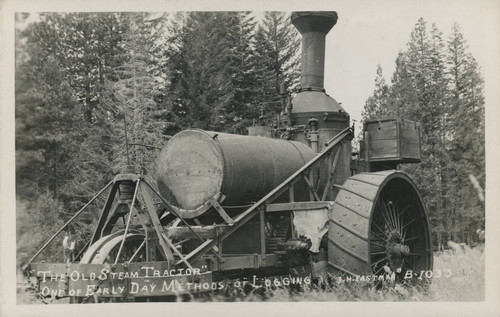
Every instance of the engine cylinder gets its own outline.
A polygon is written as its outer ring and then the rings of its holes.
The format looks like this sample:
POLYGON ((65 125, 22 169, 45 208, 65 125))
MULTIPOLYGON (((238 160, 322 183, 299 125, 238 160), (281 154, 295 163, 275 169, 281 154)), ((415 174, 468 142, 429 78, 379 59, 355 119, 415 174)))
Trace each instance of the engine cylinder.
POLYGON ((199 130, 185 130, 172 137, 162 151, 158 160, 158 187, 161 195, 176 207, 181 217, 188 218, 198 217, 208 210, 207 203, 210 199, 215 198, 225 206, 241 205, 256 201, 261 198, 295 172, 315 155, 311 149, 302 143, 278 139, 272 139, 264 137, 237 135, 199 130))

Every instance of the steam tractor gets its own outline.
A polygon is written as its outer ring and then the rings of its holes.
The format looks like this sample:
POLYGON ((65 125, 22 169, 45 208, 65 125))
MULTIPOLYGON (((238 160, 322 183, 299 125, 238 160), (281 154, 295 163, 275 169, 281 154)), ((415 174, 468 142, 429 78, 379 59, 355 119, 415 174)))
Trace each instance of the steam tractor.
POLYGON ((273 125, 257 125, 249 128, 249 135, 239 135, 193 129, 180 132, 169 140, 159 155, 157 184, 152 184, 143 176, 130 171, 119 174, 53 236, 33 257, 25 267, 25 272, 36 285, 41 296, 71 297, 75 303, 85 300, 163 300, 171 295, 209 291, 222 288, 232 281, 247 281, 251 284, 272 276, 299 276, 313 278, 327 274, 338 276, 378 276, 390 273, 398 280, 403 280, 415 272, 432 269, 431 235, 425 207, 418 190, 409 176, 398 170, 399 164, 420 162, 420 127, 418 123, 401 119, 382 119, 364 122, 360 153, 352 153, 351 144, 354 131, 348 114, 337 101, 324 92, 325 37, 338 20, 337 12, 293 12, 290 20, 302 35, 302 45, 300 89, 293 99, 284 96, 284 109, 273 125), (73 258, 63 263, 34 262, 47 246, 102 194, 107 196, 91 238, 82 250, 75 250, 73 258))

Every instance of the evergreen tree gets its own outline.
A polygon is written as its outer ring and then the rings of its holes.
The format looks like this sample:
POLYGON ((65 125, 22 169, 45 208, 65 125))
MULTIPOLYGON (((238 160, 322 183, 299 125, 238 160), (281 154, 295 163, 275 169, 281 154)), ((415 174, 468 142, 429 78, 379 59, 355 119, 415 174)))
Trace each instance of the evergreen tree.
MULTIPOLYGON (((74 212, 84 205, 111 177, 109 158, 111 128, 105 106, 97 107, 102 101, 105 78, 114 60, 114 51, 110 46, 118 46, 114 40, 115 36, 114 20, 107 16, 87 14, 71 14, 45 13, 40 15, 40 21, 32 24, 18 35, 17 42, 22 44, 22 54, 16 54, 16 142, 16 184, 18 197, 27 201, 26 210, 32 219, 45 219, 44 223, 36 223, 36 228, 46 234, 54 231, 53 225, 70 218, 74 212), (84 34, 90 35, 86 40, 84 34)), ((71 228, 72 232, 84 235, 89 234, 89 226, 96 218, 98 209, 92 209, 91 213, 71 228)))
POLYGON ((391 109, 389 109, 388 104, 388 98, 389 88, 385 81, 382 68, 380 64, 378 64, 377 67, 375 82, 375 89, 372 95, 368 99, 365 104, 364 109, 362 112, 362 116, 364 120, 382 118, 392 115, 391 109))
POLYGON ((300 58, 299 54, 300 46, 300 37, 297 30, 291 25, 289 15, 282 12, 273 12, 265 12, 262 24, 257 28, 255 49, 259 64, 257 70, 259 86, 258 102, 263 105, 265 110, 275 114, 279 113, 282 107, 281 98, 279 94, 281 83, 285 84, 290 94, 298 84, 300 73, 300 58))
POLYGON ((122 46, 125 52, 119 57, 124 60, 124 64, 114 69, 118 80, 112 84, 111 93, 107 101, 113 105, 116 116, 115 127, 117 131, 113 149, 114 170, 118 172, 124 170, 125 165, 131 164, 137 168, 137 172, 144 172, 149 175, 154 174, 155 159, 158 150, 166 141, 163 137, 164 124, 162 120, 161 98, 157 97, 162 94, 164 80, 162 70, 156 62, 155 51, 158 47, 154 46, 164 34, 150 31, 161 27, 166 18, 165 14, 155 19, 151 19, 151 13, 132 13, 127 16, 129 27, 124 37, 122 46), (126 145, 124 125, 126 122, 128 146, 126 145))
POLYGON ((172 104, 171 108, 181 127, 196 127, 212 130, 242 133, 244 127, 249 125, 247 117, 252 115, 253 110, 252 105, 256 89, 255 66, 257 62, 253 52, 253 31, 255 22, 248 12, 191 12, 185 15, 178 16, 172 25, 171 40, 174 44, 168 53, 168 66, 170 73, 169 97, 172 104))
POLYGON ((399 110, 397 114, 407 119, 414 120, 420 122, 422 131, 421 137, 422 163, 415 165, 407 165, 402 168, 410 173, 422 192, 428 207, 429 215, 433 228, 439 228, 445 225, 441 222, 449 218, 444 217, 446 203, 442 194, 445 190, 442 172, 446 164, 441 139, 443 129, 442 120, 445 109, 444 104, 444 89, 443 46, 440 34, 434 25, 429 33, 425 20, 420 18, 411 34, 411 38, 405 51, 400 54, 394 78, 394 85, 391 92, 394 108, 399 110))
POLYGON ((258 89, 258 78, 255 71, 258 66, 259 60, 255 58, 254 45, 255 28, 256 22, 249 12, 227 12, 227 22, 224 26, 227 31, 227 54, 226 58, 227 68, 227 77, 231 79, 231 88, 233 92, 233 96, 230 107, 224 113, 226 125, 226 130, 230 132, 243 134, 246 128, 252 124, 252 119, 256 117, 257 110, 256 103, 256 97, 258 89))
POLYGON ((427 205, 436 244, 444 243, 449 239, 472 242, 471 233, 484 225, 484 211, 469 178, 469 174, 476 176, 484 185, 484 99, 482 94, 483 84, 477 64, 466 48, 466 43, 457 26, 454 27, 446 48, 442 38, 442 33, 433 25, 429 32, 426 23, 421 17, 413 30, 406 49, 400 52, 396 60, 396 68, 392 78, 392 85, 385 90, 380 67, 377 71, 376 87, 373 94, 367 101, 363 115, 364 120, 378 116, 389 116, 414 120, 421 123, 422 159, 421 164, 407 165, 401 167, 410 174, 417 184, 427 205))
POLYGON ((245 128, 259 117, 261 108, 272 114, 278 114, 282 107, 279 87, 284 81, 290 88, 298 81, 298 57, 299 41, 296 31, 290 26, 284 13, 266 13, 263 21, 256 31, 253 17, 247 12, 192 12, 178 17, 172 25, 170 42, 174 43, 168 53, 168 67, 170 72, 168 94, 172 111, 180 127, 196 127, 244 134, 245 128))
POLYGON ((224 13, 202 12, 190 12, 174 25, 177 29, 173 32, 173 36, 177 43, 169 53, 169 67, 171 71, 170 87, 168 93, 172 102, 172 111, 182 128, 193 127, 214 130, 221 130, 221 125, 225 123, 223 113, 232 98, 230 86, 230 81, 225 75, 224 69, 225 65, 219 62, 225 56, 224 36, 224 32, 216 32, 217 16, 224 13))
POLYGON ((121 50, 120 43, 123 32, 125 31, 118 14, 102 13, 42 13, 40 17, 40 22, 34 24, 30 30, 34 34, 30 35, 31 44, 39 47, 40 56, 31 55, 32 59, 39 59, 39 65, 43 64, 45 58, 49 55, 53 56, 67 75, 68 82, 75 91, 85 116, 85 120, 89 123, 99 121, 104 116, 106 110, 101 101, 106 79, 112 80, 116 78, 113 73, 113 69, 122 62, 115 57, 121 50))
MULTIPOLYGON (((447 69, 448 86, 447 93, 449 112, 447 119, 446 147, 450 158, 447 168, 450 180, 447 194, 450 204, 450 209, 454 211, 457 216, 457 225, 452 228, 452 232, 456 235, 460 232, 474 232, 479 228, 484 228, 484 208, 477 196, 473 186, 469 179, 469 175, 475 176, 484 187, 485 176, 484 111, 483 81, 477 63, 473 57, 467 50, 467 44, 460 30, 459 26, 455 24, 452 28, 452 32, 448 40, 447 69)), ((459 238, 463 240, 471 239, 463 234, 459 238)))

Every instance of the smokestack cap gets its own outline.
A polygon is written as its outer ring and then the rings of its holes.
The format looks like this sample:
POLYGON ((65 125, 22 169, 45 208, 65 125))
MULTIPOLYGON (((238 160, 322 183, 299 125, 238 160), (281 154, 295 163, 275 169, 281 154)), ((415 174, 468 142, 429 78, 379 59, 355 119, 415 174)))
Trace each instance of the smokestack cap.
POLYGON ((301 34, 309 32, 320 32, 326 34, 330 31, 337 22, 338 18, 337 12, 333 11, 318 11, 316 12, 293 12, 291 16, 291 21, 301 34))

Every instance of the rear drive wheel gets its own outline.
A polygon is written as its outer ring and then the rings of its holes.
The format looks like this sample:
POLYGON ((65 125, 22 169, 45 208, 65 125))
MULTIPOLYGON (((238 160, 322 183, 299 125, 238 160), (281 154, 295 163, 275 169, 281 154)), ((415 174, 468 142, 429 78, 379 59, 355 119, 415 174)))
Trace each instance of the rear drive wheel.
POLYGON ((380 275, 386 273, 396 273, 397 280, 405 280, 413 282, 422 282, 411 273, 432 270, 432 248, 429 224, 424 205, 417 188, 409 177, 404 173, 397 171, 382 171, 382 172, 358 174, 350 178, 341 186, 334 205, 329 216, 330 223, 328 237, 328 253, 329 265, 332 272, 341 272, 353 275, 380 275))

